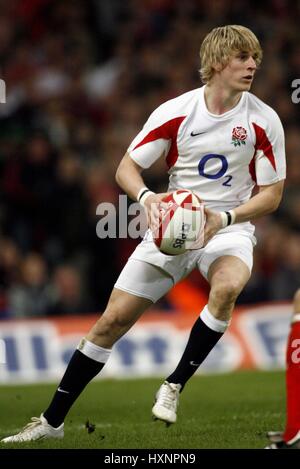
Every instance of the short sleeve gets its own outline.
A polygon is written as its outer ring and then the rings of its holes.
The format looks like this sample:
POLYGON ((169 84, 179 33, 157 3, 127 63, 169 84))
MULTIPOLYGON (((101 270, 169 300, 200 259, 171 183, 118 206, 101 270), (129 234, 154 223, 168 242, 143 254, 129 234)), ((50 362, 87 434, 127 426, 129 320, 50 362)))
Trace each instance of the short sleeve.
POLYGON ((253 125, 256 137, 255 150, 255 166, 256 180, 258 185, 267 185, 275 183, 286 178, 286 167, 285 144, 284 131, 280 120, 277 114, 273 111, 270 115, 268 121, 265 126, 253 122, 253 125))
POLYGON ((160 105, 150 116, 143 128, 130 144, 127 151, 130 156, 137 164, 143 168, 148 168, 157 160, 164 155, 167 159, 171 151, 172 155, 177 149, 177 137, 179 128, 185 116, 172 117, 168 119, 168 108, 164 105, 160 105))

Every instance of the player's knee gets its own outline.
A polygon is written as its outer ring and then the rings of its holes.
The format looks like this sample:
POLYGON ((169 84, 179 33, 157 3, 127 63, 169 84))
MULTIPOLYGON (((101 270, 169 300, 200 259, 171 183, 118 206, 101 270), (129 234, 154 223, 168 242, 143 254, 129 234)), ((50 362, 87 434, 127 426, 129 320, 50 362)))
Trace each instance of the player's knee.
POLYGON ((221 306, 231 305, 235 302, 242 288, 239 281, 232 279, 215 285, 212 289, 211 293, 213 297, 214 302, 221 306))
POLYGON ((107 336, 112 336, 119 335, 120 331, 128 326, 128 320, 126 316, 124 316, 124 311, 116 304, 112 303, 107 306, 105 311, 94 326, 94 332, 97 334, 107 336))

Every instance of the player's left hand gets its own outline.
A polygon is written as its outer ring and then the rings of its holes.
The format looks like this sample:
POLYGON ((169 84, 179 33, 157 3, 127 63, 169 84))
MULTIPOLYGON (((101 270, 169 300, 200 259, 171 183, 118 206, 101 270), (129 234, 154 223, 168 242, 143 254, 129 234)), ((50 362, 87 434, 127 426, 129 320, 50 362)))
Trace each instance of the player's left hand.
POLYGON ((204 231, 204 247, 208 242, 222 227, 222 222, 220 214, 205 207, 204 210, 206 217, 206 221, 204 231))

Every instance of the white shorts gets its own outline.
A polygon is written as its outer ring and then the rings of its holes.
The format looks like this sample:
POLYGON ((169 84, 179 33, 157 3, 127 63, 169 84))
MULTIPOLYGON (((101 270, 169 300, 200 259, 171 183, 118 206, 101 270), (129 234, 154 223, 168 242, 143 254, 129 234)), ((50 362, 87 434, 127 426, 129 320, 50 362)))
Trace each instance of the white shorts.
POLYGON ((155 245, 150 234, 146 235, 144 239, 137 247, 129 258, 118 279, 115 285, 116 288, 126 291, 137 296, 147 298, 155 302, 170 290, 172 286, 185 277, 195 268, 198 268, 201 274, 207 279, 207 275, 211 264, 220 257, 228 255, 235 256, 242 260, 247 266, 251 273, 253 262, 253 247, 256 243, 255 237, 250 233, 246 231, 234 231, 236 232, 218 233, 212 238, 204 248, 197 250, 193 250, 177 256, 170 256, 162 254, 155 245))

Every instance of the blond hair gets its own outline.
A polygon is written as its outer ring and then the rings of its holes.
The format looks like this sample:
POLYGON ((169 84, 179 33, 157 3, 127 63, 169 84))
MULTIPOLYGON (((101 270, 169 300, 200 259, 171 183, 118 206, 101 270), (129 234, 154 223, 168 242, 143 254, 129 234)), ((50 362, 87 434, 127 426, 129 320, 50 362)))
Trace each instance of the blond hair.
POLYGON ((201 45, 200 52, 200 56, 201 64, 200 73, 203 83, 207 83, 212 77, 214 73, 216 65, 219 64, 223 67, 227 65, 232 55, 236 52, 249 52, 252 54, 257 66, 261 63, 263 53, 259 41, 253 32, 249 29, 243 26, 237 25, 228 25, 226 26, 214 28, 204 39, 201 45))

